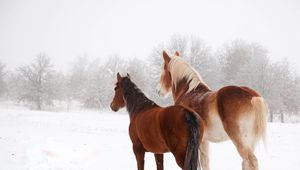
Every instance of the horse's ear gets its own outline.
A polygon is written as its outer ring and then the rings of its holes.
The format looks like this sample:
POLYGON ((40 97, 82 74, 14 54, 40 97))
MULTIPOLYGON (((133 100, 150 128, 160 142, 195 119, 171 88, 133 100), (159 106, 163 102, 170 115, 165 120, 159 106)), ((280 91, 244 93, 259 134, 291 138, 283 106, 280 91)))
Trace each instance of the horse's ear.
POLYGON ((176 54, 174 55, 179 57, 180 55, 181 54, 177 51, 174 53, 176 54))
POLYGON ((127 72, 127 76, 130 80, 132 78, 130 76, 127 72))
POLYGON ((163 57, 165 62, 168 63, 169 63, 169 62, 171 59, 169 55, 168 55, 166 51, 163 51, 163 57))
POLYGON ((117 81, 120 82, 122 78, 120 74, 119 73, 118 71, 117 76, 117 81))

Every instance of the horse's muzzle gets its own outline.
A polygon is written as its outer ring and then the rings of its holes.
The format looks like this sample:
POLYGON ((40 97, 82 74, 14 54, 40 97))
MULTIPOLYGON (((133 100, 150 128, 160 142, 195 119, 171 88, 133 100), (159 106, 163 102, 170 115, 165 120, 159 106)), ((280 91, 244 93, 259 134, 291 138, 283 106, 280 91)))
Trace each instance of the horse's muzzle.
POLYGON ((118 108, 114 107, 113 103, 111 103, 110 106, 111 110, 114 110, 112 111, 117 112, 118 110, 118 108))

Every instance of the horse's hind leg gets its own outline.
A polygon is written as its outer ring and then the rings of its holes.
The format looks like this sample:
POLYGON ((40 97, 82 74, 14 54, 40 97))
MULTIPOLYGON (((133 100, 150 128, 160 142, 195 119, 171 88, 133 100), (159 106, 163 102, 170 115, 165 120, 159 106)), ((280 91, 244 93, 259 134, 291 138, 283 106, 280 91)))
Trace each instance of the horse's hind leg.
POLYGON ((163 170, 163 154, 155 154, 155 158, 157 167, 157 170, 163 170))
POLYGON ((223 124, 226 131, 228 135, 229 136, 236 147, 239 153, 243 160, 242 164, 243 170, 258 170, 258 162, 256 157, 253 152, 255 143, 254 140, 254 136, 253 138, 251 129, 244 126, 235 124, 232 121, 230 126, 223 124))
POLYGON ((145 152, 144 148, 140 145, 133 145, 133 150, 136 158, 138 170, 144 170, 144 160, 145 152))
POLYGON ((242 144, 237 144, 237 149, 239 153, 243 160, 242 164, 243 170, 258 170, 258 163, 257 159, 252 150, 252 149, 242 144))
POLYGON ((207 170, 211 169, 209 167, 209 145, 208 141, 202 141, 200 145, 199 152, 200 150, 200 159, 201 167, 204 169, 202 170, 207 170))
POLYGON ((175 157, 177 163, 180 168, 184 170, 184 164, 185 158, 185 154, 183 151, 182 153, 178 152, 173 152, 173 154, 175 157))

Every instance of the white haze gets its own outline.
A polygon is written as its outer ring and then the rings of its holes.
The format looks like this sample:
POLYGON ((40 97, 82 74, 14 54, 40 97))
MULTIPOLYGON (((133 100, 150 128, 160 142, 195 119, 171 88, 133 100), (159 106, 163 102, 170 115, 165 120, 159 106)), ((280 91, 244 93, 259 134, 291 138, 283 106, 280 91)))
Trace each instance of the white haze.
POLYGON ((263 44, 269 51, 270 56, 274 61, 286 57, 296 66, 300 64, 299 53, 300 35, 300 9, 300 1, 295 0, 235 1, 214 0, 206 1, 150 1, 92 0, 86 1, 72 0, 0 0, 0 60, 10 68, 31 63, 38 53, 43 52, 47 54, 58 68, 64 70, 78 56, 87 56, 92 59, 99 58, 104 62, 110 55, 118 54, 122 57, 131 57, 146 58, 156 45, 169 39, 173 34, 194 35, 200 37, 216 50, 225 43, 238 38, 263 44))

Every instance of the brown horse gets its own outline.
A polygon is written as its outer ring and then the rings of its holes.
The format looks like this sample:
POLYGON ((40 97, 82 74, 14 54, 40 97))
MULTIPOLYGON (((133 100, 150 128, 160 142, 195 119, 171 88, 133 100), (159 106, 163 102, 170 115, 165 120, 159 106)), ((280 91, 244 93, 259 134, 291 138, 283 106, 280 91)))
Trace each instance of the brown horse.
POLYGON ((151 152, 155 154, 155 158, 158 170, 163 170, 163 153, 168 152, 172 152, 178 165, 185 170, 196 170, 198 166, 198 155, 199 139, 201 142, 203 131, 203 127, 200 118, 196 113, 181 106, 173 106, 162 108, 147 98, 130 79, 128 74, 126 77, 121 77, 119 73, 117 75, 117 81, 115 89, 115 95, 110 106, 113 111, 117 111, 126 106, 130 118, 129 133, 133 145, 133 149, 137 162, 138 170, 144 170, 144 156, 145 152, 151 152))
POLYGON ((204 82, 196 71, 176 52, 174 56, 170 57, 164 50, 163 55, 164 62, 161 72, 160 82, 157 90, 161 95, 165 95, 169 92, 172 91, 173 98, 175 105, 180 105, 191 108, 197 112, 204 121, 205 130, 204 131, 204 137, 200 147, 200 159, 201 165, 205 170, 209 170, 208 147, 208 141, 214 142, 218 142, 231 139, 243 160, 242 164, 243 170, 258 170, 258 164, 257 159, 254 154, 254 150, 257 143, 262 137, 263 141, 265 137, 266 127, 267 107, 262 97, 255 91, 247 87, 231 86, 224 87, 216 91, 212 91, 204 82))

